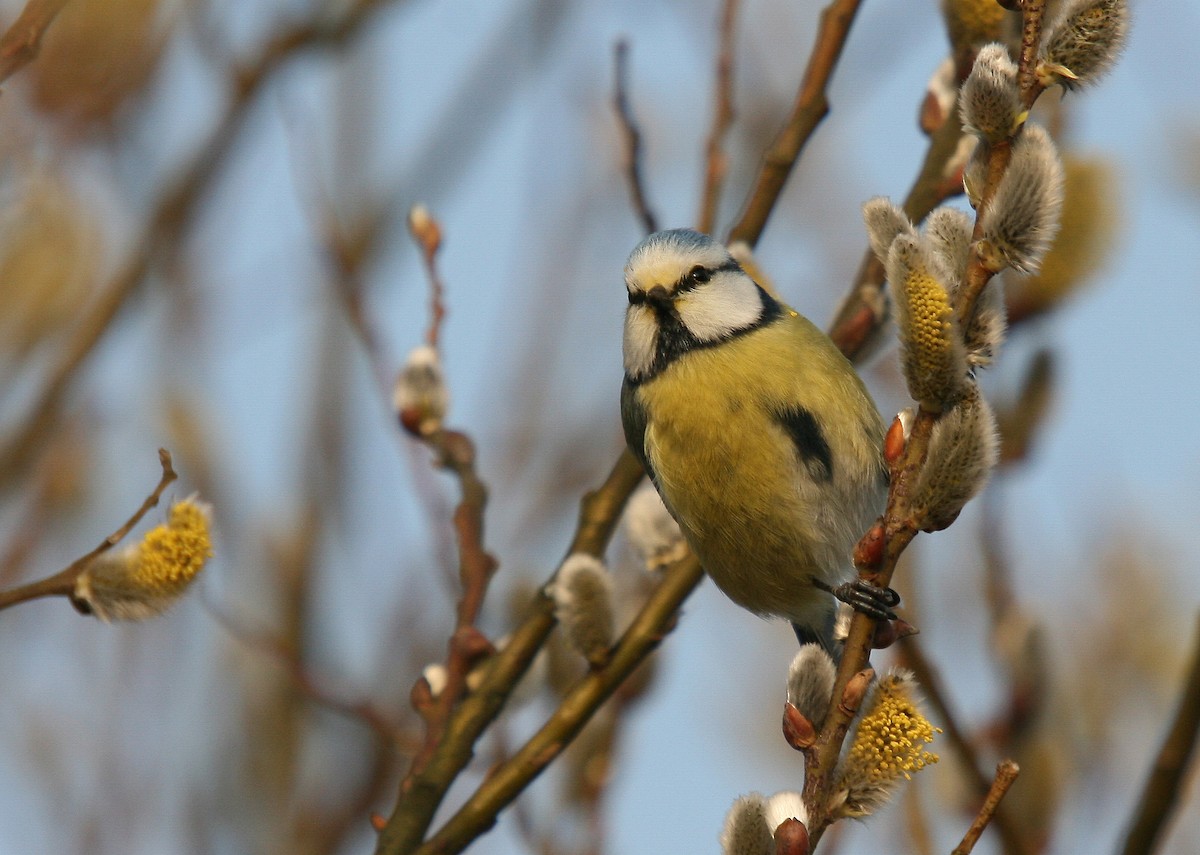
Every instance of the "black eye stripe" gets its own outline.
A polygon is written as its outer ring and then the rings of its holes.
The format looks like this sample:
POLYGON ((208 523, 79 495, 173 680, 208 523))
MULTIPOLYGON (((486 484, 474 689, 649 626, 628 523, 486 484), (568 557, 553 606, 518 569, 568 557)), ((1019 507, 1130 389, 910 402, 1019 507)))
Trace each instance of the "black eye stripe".
MULTIPOLYGON (((692 291, 703 284, 707 284, 715 274, 722 272, 742 271, 740 264, 735 260, 731 259, 714 268, 707 268, 701 265, 695 266, 680 278, 671 289, 671 295, 692 291)), ((647 302, 647 296, 645 291, 639 289, 631 291, 627 291, 629 304, 634 305, 640 305, 647 302)))
POLYGON ((721 272, 742 271, 741 265, 735 260, 731 259, 716 267, 708 268, 698 265, 692 269, 678 280, 674 288, 675 293, 690 291, 711 280, 714 275, 721 272), (699 279, 696 274, 700 272, 707 274, 699 279))

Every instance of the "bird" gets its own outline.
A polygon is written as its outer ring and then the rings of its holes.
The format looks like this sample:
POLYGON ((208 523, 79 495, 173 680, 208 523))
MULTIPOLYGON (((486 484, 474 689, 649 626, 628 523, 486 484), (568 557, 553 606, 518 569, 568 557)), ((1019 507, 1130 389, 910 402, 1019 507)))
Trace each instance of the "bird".
POLYGON ((880 620, 895 619, 896 592, 859 581, 852 562, 853 545, 884 510, 889 475, 883 456, 884 427, 878 409, 853 366, 820 329, 758 284, 720 241, 691 229, 674 229, 652 233, 634 248, 623 271, 628 299, 623 335, 622 424, 629 449, 645 469, 708 576, 735 603, 760 616, 790 620, 800 644, 817 643, 836 656, 835 622, 839 599, 880 620))

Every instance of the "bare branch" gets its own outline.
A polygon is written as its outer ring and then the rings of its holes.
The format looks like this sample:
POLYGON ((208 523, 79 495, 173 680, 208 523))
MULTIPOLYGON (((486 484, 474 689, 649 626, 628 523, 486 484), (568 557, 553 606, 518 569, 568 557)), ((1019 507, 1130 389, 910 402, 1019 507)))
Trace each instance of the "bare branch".
MULTIPOLYGON (((674 625, 678 608, 701 581, 703 573, 696 558, 690 555, 674 564, 619 642, 605 665, 590 671, 566 695, 556 711, 537 733, 506 762, 490 771, 489 775, 467 802, 432 839, 415 851, 420 855, 446 855, 459 852, 495 823, 498 812, 509 804, 558 756, 621 683, 654 651, 674 625)), ((380 853, 400 852, 404 850, 381 847, 380 853)))
POLYGON ((978 814, 961 841, 952 852, 952 855, 970 855, 981 834, 996 815, 1001 801, 1020 772, 1018 765, 1011 760, 1004 760, 997 767, 996 774, 978 814))
POLYGON ((728 157, 723 147, 724 138, 732 124, 734 117, 732 104, 733 86, 732 76, 735 22, 741 0, 723 0, 719 28, 719 41, 713 98, 714 108, 712 124, 706 144, 706 168, 701 200, 701 208, 697 221, 697 228, 701 233, 712 234, 715 224, 722 186, 728 170, 728 157))
POLYGON ((743 214, 728 236, 728 242, 741 241, 755 245, 803 148, 829 110, 826 88, 843 50, 861 0, 833 0, 821 13, 815 43, 788 121, 765 153, 756 183, 745 205, 743 214))
MULTIPOLYGON (((971 783, 980 797, 985 797, 985 807, 996 785, 988 780, 980 770, 981 762, 975 747, 966 737, 951 710, 938 673, 927 659, 915 635, 902 639, 900 643, 906 664, 914 673, 919 684, 937 715, 946 736, 959 758, 971 783)), ((1034 850, 1025 840, 1013 819, 999 808, 998 803, 989 809, 987 823, 994 820, 1006 852, 1015 855, 1032 855, 1034 850)))
POLYGON ((1200 620, 1192 654, 1192 662, 1176 714, 1159 751, 1147 780, 1121 850, 1121 855, 1146 855, 1158 851, 1158 845, 1185 789, 1185 780, 1194 756, 1200 723, 1200 620))
POLYGON ((628 96, 628 60, 629 46, 627 40, 621 39, 616 44, 614 50, 614 89, 613 102, 626 143, 625 168, 634 207, 644 229, 648 234, 658 231, 657 220, 649 205, 644 186, 641 168, 641 132, 633 116, 628 96))
POLYGON ((46 31, 58 14, 70 0, 29 0, 16 20, 0 38, 0 82, 5 81, 21 68, 35 59, 40 50, 41 43, 46 31))
MULTIPOLYGON (((555 625, 552 601, 542 592, 537 598, 526 621, 511 634, 507 644, 484 664, 481 684, 459 703, 448 720, 442 740, 419 774, 410 776, 402 783, 398 803, 382 830, 377 852, 384 853, 410 852, 419 845, 435 811, 455 778, 471 759, 475 742, 496 717, 519 680, 525 673, 555 625)), ((604 484, 583 498, 580 520, 570 551, 600 556, 610 539, 625 501, 644 476, 641 466, 626 449, 622 454, 604 484)))

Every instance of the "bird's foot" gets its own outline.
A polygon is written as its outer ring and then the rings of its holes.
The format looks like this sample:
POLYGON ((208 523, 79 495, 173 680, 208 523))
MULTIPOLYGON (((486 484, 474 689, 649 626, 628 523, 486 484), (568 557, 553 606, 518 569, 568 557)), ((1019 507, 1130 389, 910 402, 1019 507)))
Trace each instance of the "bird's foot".
POLYGON ((818 588, 832 594, 836 599, 849 605, 856 611, 861 612, 878 621, 894 621, 898 619, 893 609, 900 603, 900 596, 891 588, 881 588, 859 579, 832 587, 814 576, 812 582, 818 588))

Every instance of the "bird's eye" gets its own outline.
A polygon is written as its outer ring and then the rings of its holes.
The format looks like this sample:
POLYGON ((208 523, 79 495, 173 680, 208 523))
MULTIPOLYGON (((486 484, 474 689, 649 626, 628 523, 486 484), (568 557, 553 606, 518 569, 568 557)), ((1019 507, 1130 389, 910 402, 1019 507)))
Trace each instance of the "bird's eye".
POLYGON ((707 283, 711 278, 711 272, 703 266, 697 264, 689 273, 687 278, 690 283, 697 285, 707 283))
POLYGON ((646 299, 645 293, 641 291, 627 291, 629 305, 638 305, 644 303, 646 299))

